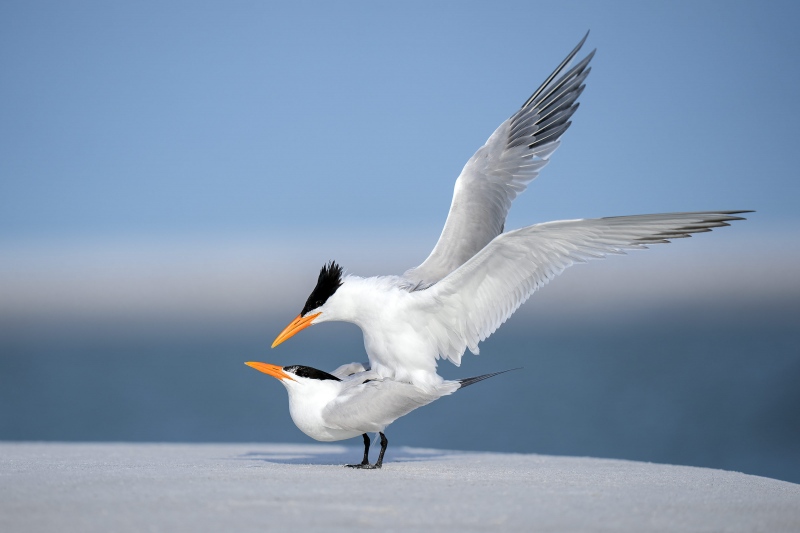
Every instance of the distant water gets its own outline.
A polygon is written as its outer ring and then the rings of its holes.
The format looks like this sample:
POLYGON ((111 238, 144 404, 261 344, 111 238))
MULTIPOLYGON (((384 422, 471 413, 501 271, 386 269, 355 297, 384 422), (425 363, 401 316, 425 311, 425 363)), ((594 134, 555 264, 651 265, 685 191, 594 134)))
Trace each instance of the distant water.
MULTIPOLYGON (((464 377, 521 366, 521 370, 490 379, 416 411, 388 428, 389 445, 606 457, 721 468, 800 483, 800 333, 794 320, 734 324, 709 322, 700 316, 671 323, 640 322, 577 328, 536 328, 515 319, 481 346, 481 356, 466 354, 461 369, 445 362, 439 365, 446 377, 464 377)), ((360 334, 354 326, 327 324, 310 329, 273 351, 268 346, 284 323, 196 328, 139 326, 86 328, 4 327, 0 332, 0 440, 287 442, 311 442, 290 421, 285 391, 278 382, 243 365, 244 361, 257 360, 281 364, 305 364, 329 370, 344 362, 364 359, 360 334)))

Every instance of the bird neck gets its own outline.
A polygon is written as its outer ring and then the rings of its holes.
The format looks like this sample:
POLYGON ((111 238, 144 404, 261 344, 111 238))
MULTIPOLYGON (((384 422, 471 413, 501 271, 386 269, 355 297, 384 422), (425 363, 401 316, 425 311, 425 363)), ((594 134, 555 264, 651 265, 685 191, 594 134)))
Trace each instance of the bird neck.
POLYGON ((396 291, 396 287, 388 277, 382 277, 362 278, 348 275, 331 300, 335 305, 326 313, 329 320, 334 320, 350 322, 363 327, 365 318, 381 313, 389 301, 393 298, 392 293, 396 291))

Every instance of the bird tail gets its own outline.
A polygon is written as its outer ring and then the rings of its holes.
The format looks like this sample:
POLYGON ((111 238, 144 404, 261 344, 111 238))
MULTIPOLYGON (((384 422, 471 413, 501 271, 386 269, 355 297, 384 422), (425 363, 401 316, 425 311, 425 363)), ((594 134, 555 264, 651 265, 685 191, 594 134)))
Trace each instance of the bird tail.
POLYGON ((500 374, 515 370, 520 370, 521 367, 518 368, 510 369, 502 371, 486 374, 474 377, 456 380, 460 385, 459 389, 476 383, 500 374))

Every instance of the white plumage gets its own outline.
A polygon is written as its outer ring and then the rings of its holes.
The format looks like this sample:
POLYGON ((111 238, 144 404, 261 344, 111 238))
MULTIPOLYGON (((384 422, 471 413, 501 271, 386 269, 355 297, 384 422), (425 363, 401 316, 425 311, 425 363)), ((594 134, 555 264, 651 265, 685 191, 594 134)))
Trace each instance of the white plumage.
POLYGON ((360 465, 348 465, 363 468, 380 468, 388 441, 383 433, 386 427, 399 418, 418 408, 428 404, 461 388, 496 375, 501 372, 455 381, 443 381, 434 387, 423 389, 409 383, 381 377, 357 362, 341 366, 331 374, 309 367, 296 365, 284 367, 258 362, 248 362, 247 365, 280 380, 288 392, 290 415, 296 426, 309 437, 321 441, 337 441, 363 435, 365 447, 364 460, 360 465), (373 466, 368 463, 369 439, 366 433, 380 433, 382 446, 378 462, 373 466))
POLYGON ((478 344, 494 332, 531 294, 573 264, 655 244, 724 226, 746 211, 718 211, 660 214, 547 222, 503 233, 506 216, 512 202, 547 163, 577 106, 576 100, 583 90, 593 51, 566 73, 560 75, 584 43, 586 36, 513 117, 505 121, 467 163, 456 182, 451 207, 441 236, 426 261, 400 276, 372 277, 342 276, 341 268, 332 263, 323 268, 319 281, 299 316, 278 336, 273 347, 310 325, 333 320, 352 322, 361 328, 372 371, 383 377, 410 382, 432 391, 444 381, 436 372, 437 359, 442 356, 458 366, 466 349, 478 354, 478 344))

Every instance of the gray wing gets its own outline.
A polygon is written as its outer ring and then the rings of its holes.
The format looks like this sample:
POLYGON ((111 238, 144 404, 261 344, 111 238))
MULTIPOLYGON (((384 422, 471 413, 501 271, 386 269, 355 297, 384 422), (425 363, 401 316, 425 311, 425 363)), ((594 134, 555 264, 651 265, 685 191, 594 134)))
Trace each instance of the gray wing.
POLYGON ((707 232, 742 218, 735 215, 745 211, 721 211, 715 212, 675 213, 559 221, 533 225, 500 235, 475 256, 447 277, 429 289, 415 292, 419 331, 427 331, 441 355, 458 365, 466 348, 478 354, 478 343, 492 334, 531 294, 572 265, 612 254, 621 254, 630 249, 643 249, 652 244, 667 243, 671 239, 688 237, 695 233, 707 232))
POLYGON ((591 69, 588 65, 594 55, 593 51, 565 74, 559 76, 580 49, 588 36, 588 32, 583 39, 515 114, 501 125, 467 163, 456 181, 450 210, 441 235, 429 257, 420 265, 405 272, 404 277, 416 284, 427 286, 439 281, 473 256, 503 231, 507 214, 512 202, 538 174, 548 162, 550 156, 559 145, 561 136, 571 124, 569 120, 578 107, 577 99, 584 89, 584 82, 591 69))
POLYGON ((433 392, 427 392, 410 384, 389 379, 369 380, 363 383, 359 380, 351 387, 347 388, 334 400, 328 404, 321 414, 326 426, 336 429, 353 430, 366 433, 383 431, 386 427, 398 418, 407 414, 417 408, 428 404, 443 396, 450 394, 461 386, 458 382, 446 381, 433 392))
POLYGON ((339 378, 344 379, 348 377, 358 373, 362 373, 370 370, 370 365, 368 362, 364 363, 353 362, 341 366, 329 373, 339 378))

